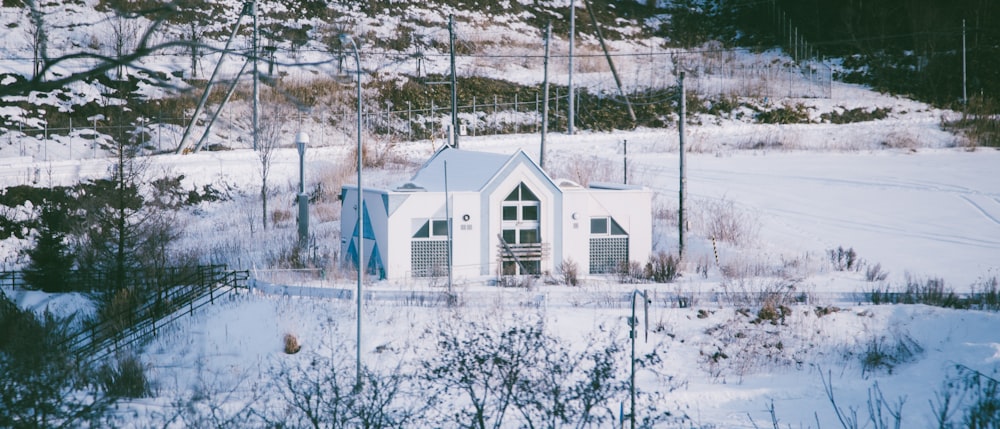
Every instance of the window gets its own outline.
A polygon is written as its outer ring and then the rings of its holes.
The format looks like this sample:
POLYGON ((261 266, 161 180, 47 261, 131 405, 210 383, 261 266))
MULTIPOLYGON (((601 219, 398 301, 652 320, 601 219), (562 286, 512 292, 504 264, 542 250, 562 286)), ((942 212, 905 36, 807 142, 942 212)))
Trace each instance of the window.
POLYGON ((615 272, 622 264, 629 262, 628 248, 629 238, 627 232, 611 217, 591 217, 589 253, 590 273, 594 274, 615 272))
POLYGON ((523 183, 519 183, 510 192, 501 204, 502 215, 501 230, 501 237, 505 244, 498 251, 498 257, 501 263, 500 270, 503 275, 521 275, 530 274, 537 275, 541 272, 542 261, 546 258, 544 245, 540 231, 541 209, 541 204, 536 194, 523 183))
POLYGON ((422 222, 411 240, 411 268, 413 277, 430 277, 448 275, 448 259, 450 244, 448 237, 448 220, 431 219, 422 222))
POLYGON ((591 234, 607 235, 608 231, 608 218, 601 217, 603 218, 591 218, 591 234))
POLYGON ((538 221, 538 212, 539 206, 535 205, 522 206, 522 213, 521 220, 527 220, 538 221))
POLYGON ((424 222, 414 235, 411 237, 416 238, 422 238, 445 239, 448 237, 448 220, 429 220, 424 222))
POLYGON ((448 237, 448 222, 445 220, 434 220, 430 222, 433 224, 432 231, 432 236, 439 236, 448 237))
POLYGON ((517 206, 503 206, 503 220, 508 221, 514 221, 518 220, 517 217, 517 206))
POLYGON ((501 230, 504 241, 510 244, 531 244, 540 243, 540 217, 541 213, 540 204, 536 195, 523 183, 519 183, 507 196, 502 204, 502 219, 501 230))
POLYGON ((611 217, 595 217, 591 219, 591 235, 628 236, 627 232, 611 217))

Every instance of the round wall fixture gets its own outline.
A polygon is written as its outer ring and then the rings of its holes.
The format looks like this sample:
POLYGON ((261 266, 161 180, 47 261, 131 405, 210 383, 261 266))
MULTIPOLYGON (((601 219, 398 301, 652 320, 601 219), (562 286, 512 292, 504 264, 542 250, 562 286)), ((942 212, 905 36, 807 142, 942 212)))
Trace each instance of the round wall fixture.
POLYGON ((470 219, 471 218, 469 214, 464 214, 462 217, 463 221, 464 221, 468 222, 470 219))
POLYGON ((571 216, 571 217, 573 220, 577 220, 578 218, 578 214, 574 212, 571 216))

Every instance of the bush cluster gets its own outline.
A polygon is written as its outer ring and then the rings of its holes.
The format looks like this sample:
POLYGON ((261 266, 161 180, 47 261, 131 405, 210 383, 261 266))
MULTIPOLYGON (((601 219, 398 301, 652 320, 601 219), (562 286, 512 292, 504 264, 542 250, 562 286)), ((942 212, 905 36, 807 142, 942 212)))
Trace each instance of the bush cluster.
POLYGON ((828 112, 820 115, 821 120, 835 124, 842 124, 878 120, 887 118, 892 109, 890 108, 876 108, 871 110, 861 107, 848 110, 828 112))
POLYGON ((907 275, 903 287, 884 285, 873 288, 867 295, 868 301, 874 304, 921 304, 947 308, 962 309, 975 309, 996 311, 1000 310, 1000 282, 996 276, 981 280, 979 284, 973 285, 971 293, 965 294, 960 294, 951 287, 946 285, 942 278, 928 278, 923 280, 907 275))
POLYGON ((794 105, 787 105, 759 112, 756 116, 757 122, 768 124, 794 124, 807 123, 811 122, 807 108, 803 103, 798 103, 794 105))

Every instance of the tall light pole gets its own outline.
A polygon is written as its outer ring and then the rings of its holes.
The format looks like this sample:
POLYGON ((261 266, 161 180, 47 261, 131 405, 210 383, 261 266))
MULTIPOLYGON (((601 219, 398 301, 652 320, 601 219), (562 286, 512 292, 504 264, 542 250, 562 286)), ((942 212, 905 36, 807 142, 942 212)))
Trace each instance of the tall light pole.
MULTIPOLYGON (((253 150, 258 150, 259 146, 259 92, 258 55, 258 41, 259 31, 257 17, 257 5, 256 0, 252 0, 249 4, 252 9, 253 26, 252 55, 253 66, 252 93, 252 104, 253 150)), ((197 118, 192 118, 193 123, 197 118)))
POLYGON ((631 371, 630 386, 631 404, 630 417, 631 429, 635 429, 636 425, 636 414, 635 407, 636 399, 635 376, 635 349, 636 327, 638 323, 636 316, 636 299, 638 295, 643 297, 645 321, 646 339, 648 342, 648 307, 650 302, 647 291, 640 291, 637 289, 633 291, 631 298, 631 316, 628 321, 630 329, 629 334, 631 341, 631 371))
POLYGON ((298 231, 299 245, 301 249, 305 249, 308 243, 308 225, 309 221, 308 210, 308 198, 304 191, 304 159, 306 148, 309 142, 309 135, 301 131, 296 134, 295 141, 299 156, 300 177, 299 190, 297 197, 298 201, 298 231))
POLYGON ((568 82, 568 89, 569 95, 567 109, 568 107, 567 124, 567 134, 574 135, 574 117, 575 113, 574 98, 574 86, 573 82, 574 64, 575 27, 575 0, 570 0, 570 24, 568 69, 569 67, 568 82))
POLYGON ((362 287, 364 271, 364 256, 365 252, 364 241, 364 206, 362 182, 363 154, 362 135, 362 104, 360 60, 356 44, 351 37, 345 34, 340 34, 341 43, 347 43, 351 45, 356 65, 357 111, 357 218, 358 243, 357 260, 357 330, 356 353, 356 389, 361 387, 361 338, 362 324, 361 320, 362 316, 361 310, 362 302, 362 287))

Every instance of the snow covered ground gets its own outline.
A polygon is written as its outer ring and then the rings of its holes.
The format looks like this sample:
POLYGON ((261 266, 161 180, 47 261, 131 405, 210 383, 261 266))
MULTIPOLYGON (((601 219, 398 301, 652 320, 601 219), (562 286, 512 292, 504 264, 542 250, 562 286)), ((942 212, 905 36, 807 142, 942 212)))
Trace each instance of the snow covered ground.
MULTIPOLYGON (((922 306, 875 306, 843 300, 847 293, 866 292, 879 285, 900 286, 908 278, 940 278, 956 290, 967 291, 998 274, 1000 255, 1000 182, 995 173, 1000 151, 949 148, 951 135, 917 131, 905 119, 843 126, 702 125, 688 128, 703 147, 686 155, 690 226, 686 270, 675 284, 637 286, 656 295, 649 310, 650 340, 638 344, 640 353, 658 350, 664 361, 654 368, 640 370, 636 385, 641 391, 660 392, 657 407, 684 416, 693 427, 769 427, 772 411, 782 427, 837 427, 837 419, 822 380, 827 376, 839 407, 865 415, 874 387, 884 395, 884 405, 902 403, 905 427, 936 427, 931 403, 942 395, 945 379, 959 364, 993 375, 1000 366, 999 315, 988 312, 951 310, 922 306), (752 323, 756 314, 742 315, 727 297, 720 266, 791 266, 797 291, 809 295, 809 303, 795 306, 781 324, 752 323), (704 225, 710 208, 729 201, 756 233, 744 244, 719 243, 718 263, 704 225), (891 275, 882 283, 866 283, 863 272, 834 271, 827 252, 838 247, 853 248, 869 265, 879 263, 891 275), (751 128, 812 149, 737 150, 716 141, 736 141, 751 128), (905 349, 906 360, 866 372, 862 358, 873 348, 905 349), (911 149, 880 149, 873 128, 912 133, 919 139, 911 149), (678 308, 675 295, 699 291, 689 308, 678 308), (826 141, 831 135, 855 145, 840 150, 826 141), (837 306, 830 314, 815 311, 824 306, 837 306), (695 271, 703 264, 709 269, 704 277, 695 271)), ((328 352, 334 345, 353 350, 355 317, 351 301, 323 298, 252 294, 198 313, 149 345, 143 355, 158 388, 157 397, 135 401, 125 419, 133 423, 163 421, 172 411, 171 404, 207 387, 251 396, 267 390, 277 364, 328 352), (284 355, 280 338, 287 332, 298 336, 306 353, 284 355)), ((550 332, 572 344, 602 332, 627 348, 629 305, 620 298, 637 287, 596 276, 578 288, 544 284, 531 291, 500 290, 479 279, 459 279, 457 289, 469 301, 457 310, 407 306, 387 301, 367 302, 364 311, 363 361, 384 369, 434 353, 425 333, 447 324, 509 319, 517 314, 540 316, 550 332)), ((571 176, 575 164, 587 167, 592 180, 618 180, 622 175, 624 141, 628 142, 629 181, 655 189, 656 207, 675 211, 679 176, 676 130, 642 131, 549 136, 548 157, 554 175, 571 176)), ((185 174, 191 187, 222 181, 251 191, 257 184, 257 158, 248 150, 155 157, 153 169, 185 174)), ((66 184, 106 172, 102 159, 42 163, 10 158, 0 166, 3 186, 29 182, 39 169, 40 184, 66 184)), ((538 135, 463 138, 463 149, 508 153, 520 149, 537 158, 538 135)), ((350 148, 337 144, 307 151, 307 177, 321 174, 314 169, 332 168, 350 148)), ((297 177, 296 152, 283 148, 276 159, 274 183, 293 183, 297 177)), ((657 250, 676 251, 676 223, 665 222, 654 230, 657 250)), ((413 162, 422 161, 434 147, 426 141, 399 146, 398 150, 413 162)), ((421 290, 436 287, 415 281, 403 284, 373 283, 365 287, 380 290, 421 290)), ((772 286, 773 276, 744 277, 737 286, 748 291, 772 286)), ((195 219, 216 213, 208 206, 195 213, 190 225, 206 229, 220 222, 195 219)), ((373 183, 384 183, 406 177, 405 172, 372 172, 373 183)), ((353 289, 351 277, 325 280, 324 287, 353 289)), ((40 308, 45 303, 29 293, 24 303, 40 308)), ((227 235, 226 229, 189 233, 227 235)), ((337 359, 350 361, 352 353, 339 353, 337 359)))
MULTIPOLYGON (((428 332, 477 322, 510 323, 518 317, 540 317, 549 332, 577 348, 591 335, 622 345, 618 377, 626 380, 629 304, 621 298, 639 287, 651 291, 649 340, 637 342, 638 353, 659 352, 663 362, 639 371, 636 387, 645 392, 659 392, 655 405, 684 421, 664 427, 733 428, 770 427, 822 428, 841 427, 824 385, 831 386, 838 407, 866 419, 873 392, 882 392, 886 408, 901 404, 904 427, 938 427, 933 411, 959 367, 968 367, 994 377, 1000 366, 1000 315, 990 312, 950 310, 919 305, 873 306, 849 298, 879 287, 899 288, 909 279, 939 278, 959 292, 971 291, 1000 275, 1000 151, 962 148, 961 138, 941 130, 941 121, 955 113, 834 81, 831 98, 786 100, 804 103, 817 124, 775 125, 708 116, 692 118, 685 143, 689 230, 683 276, 672 284, 622 285, 612 278, 591 277, 580 288, 541 284, 531 291, 497 289, 483 279, 458 279, 456 289, 466 304, 454 310, 375 300, 366 303, 361 315, 363 361, 374 368, 390 369, 435 354, 428 332), (809 300, 794 306, 780 322, 753 323, 758 315, 738 311, 751 303, 740 293, 788 286, 809 300), (826 252, 837 248, 854 249, 869 267, 878 263, 889 275, 883 282, 867 282, 863 272, 835 271, 826 252), (749 234, 744 243, 712 242, 708 224, 717 209, 732 210, 749 234), (818 122, 820 114, 859 107, 890 109, 888 119, 840 125, 818 122), (874 349, 901 358, 868 371, 863 363, 874 349), (725 266, 746 273, 726 280, 720 273, 725 266), (680 308, 676 296, 691 297, 690 306, 680 308)), ((338 362, 352 361, 356 317, 351 300, 255 293, 210 307, 171 327, 142 351, 155 385, 155 397, 131 401, 120 409, 124 426, 185 426, 178 404, 218 401, 223 415, 256 397, 274 395, 274 368, 332 353, 338 362), (282 353, 282 337, 288 332, 298 336, 304 350, 295 356, 282 353)), ((676 220, 679 155, 676 129, 564 135, 556 132, 548 137, 547 161, 551 175, 576 180, 617 181, 627 177, 656 191, 655 249, 675 253, 678 241, 676 220), (629 171, 623 171, 626 141, 629 171)), ((207 204, 187 213, 185 246, 208 241, 245 240, 263 253, 273 246, 275 236, 296 234, 292 224, 255 236, 242 227, 256 202, 259 160, 251 150, 154 156, 151 171, 185 175, 185 185, 194 188, 208 184, 231 187, 242 203, 207 204)), ((81 139, 13 139, 0 137, 0 188, 20 184, 65 185, 107 174, 109 162, 81 139)), ((342 165, 353 144, 338 131, 315 123, 308 127, 313 142, 306 159, 308 187, 342 165)), ((462 149, 508 153, 520 149, 537 159, 539 135, 463 137, 462 149)), ((87 307, 81 297, 9 291, 23 306, 66 313, 87 307)), ((297 154, 290 144, 276 153, 270 180, 291 195, 298 176, 297 154)), ((423 161, 441 142, 403 142, 394 149, 413 165, 423 161)), ((19 267, 19 249, 31 243, 11 239, 0 242, 0 262, 5 270, 19 267)), ((507 64, 508 68, 488 72, 518 81, 537 84, 538 70, 507 64)), ((374 282, 365 287, 382 291, 440 290, 441 286, 415 281, 398 284, 374 282)), ((369 184, 386 184, 405 178, 409 172, 397 169, 369 172, 369 184)), ((312 224, 335 249, 339 224, 334 217, 312 224)), ((320 282, 324 288, 354 289, 351 277, 342 274, 320 282)), ((27 74, 28 61, 4 61, 1 69, 27 74)), ((253 254, 233 256, 245 269, 256 269, 259 258, 253 254)), ((15 39, 11 29, 0 46, 9 50, 15 39)), ((164 129, 165 142, 176 141, 177 129, 164 129)), ((616 416, 619 403, 605 405, 616 416)))

